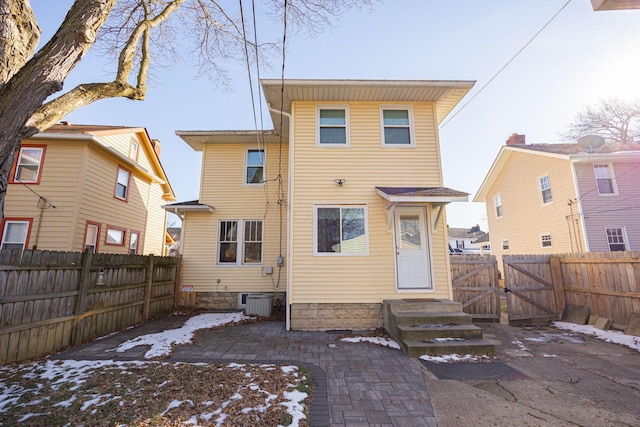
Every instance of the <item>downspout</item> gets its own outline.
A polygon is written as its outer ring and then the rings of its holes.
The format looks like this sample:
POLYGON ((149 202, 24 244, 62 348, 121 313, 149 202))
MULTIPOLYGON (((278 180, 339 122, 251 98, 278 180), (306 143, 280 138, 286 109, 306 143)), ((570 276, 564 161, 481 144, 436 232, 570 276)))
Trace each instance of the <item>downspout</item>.
MULTIPOLYGON (((290 286, 291 272, 289 236, 291 234, 287 231, 286 250, 286 256, 285 260, 286 264, 286 293, 285 316, 285 327, 286 331, 291 331, 291 321, 290 286)), ((288 176, 288 193, 287 197, 288 199, 286 216, 287 230, 289 231, 290 224, 289 217, 289 211, 291 203, 291 179, 292 175, 290 165, 291 167, 291 155, 289 155, 288 176)), ((287 132, 289 136, 289 146, 291 142, 292 115, 282 110, 273 108, 268 102, 267 104, 269 111, 275 114, 281 114, 289 119, 289 122, 287 132)), ((283 229, 281 224, 280 233, 282 237, 283 229)), ((282 206, 280 206, 280 215, 282 215, 282 206)))

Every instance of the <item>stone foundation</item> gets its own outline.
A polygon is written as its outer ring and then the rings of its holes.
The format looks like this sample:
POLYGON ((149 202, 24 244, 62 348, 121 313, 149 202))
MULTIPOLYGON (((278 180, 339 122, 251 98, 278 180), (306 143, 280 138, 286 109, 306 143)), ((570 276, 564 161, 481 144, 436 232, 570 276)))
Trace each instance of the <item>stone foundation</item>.
POLYGON ((383 321, 382 304, 377 303, 361 304, 316 303, 312 304, 293 304, 291 307, 291 330, 305 330, 309 331, 346 329, 353 330, 373 330, 383 326, 383 321))
MULTIPOLYGON (((195 306, 199 308, 210 309, 219 309, 224 310, 245 308, 238 306, 239 293, 235 292, 198 292, 196 295, 195 306)), ((272 301, 274 304, 277 299, 284 300, 285 292, 279 292, 274 293, 270 292, 257 292, 263 294, 268 294, 272 295, 272 301)))

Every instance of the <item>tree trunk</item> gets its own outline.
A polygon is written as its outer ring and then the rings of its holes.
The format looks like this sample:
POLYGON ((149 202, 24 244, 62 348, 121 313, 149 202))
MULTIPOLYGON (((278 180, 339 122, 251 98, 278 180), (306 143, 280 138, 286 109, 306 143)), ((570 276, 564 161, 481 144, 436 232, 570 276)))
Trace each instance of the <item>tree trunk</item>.
POLYGON ((37 41, 33 42, 33 37, 39 37, 39 31, 28 0, 0 0, 0 13, 4 13, 0 19, 0 53, 1 67, 0 76, 8 80, 1 80, 0 93, 0 214, 4 209, 4 198, 7 187, 7 181, 15 154, 23 139, 43 130, 36 126, 25 126, 31 117, 50 95, 62 89, 63 83, 70 72, 95 42, 97 33, 118 0, 77 0, 70 9, 64 21, 52 39, 37 53, 31 57, 37 41), (16 39, 6 36, 25 29, 29 29, 28 35, 16 39))

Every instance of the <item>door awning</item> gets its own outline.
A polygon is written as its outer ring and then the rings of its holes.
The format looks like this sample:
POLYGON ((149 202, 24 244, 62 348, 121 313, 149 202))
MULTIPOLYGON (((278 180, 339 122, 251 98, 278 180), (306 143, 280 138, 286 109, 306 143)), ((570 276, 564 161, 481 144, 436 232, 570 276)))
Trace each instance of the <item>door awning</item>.
POLYGON ((378 194, 391 203, 439 203, 462 202, 467 202, 469 194, 464 192, 443 187, 376 187, 378 194))

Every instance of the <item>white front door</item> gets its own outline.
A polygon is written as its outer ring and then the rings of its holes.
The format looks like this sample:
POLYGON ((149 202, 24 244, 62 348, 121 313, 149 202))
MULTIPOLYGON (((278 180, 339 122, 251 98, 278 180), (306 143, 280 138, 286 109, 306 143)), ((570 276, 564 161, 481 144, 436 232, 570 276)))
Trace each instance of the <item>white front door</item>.
POLYGON ((426 231, 425 209, 421 207, 397 207, 395 214, 395 236, 396 248, 397 282, 398 289, 432 289, 428 235, 426 231))

